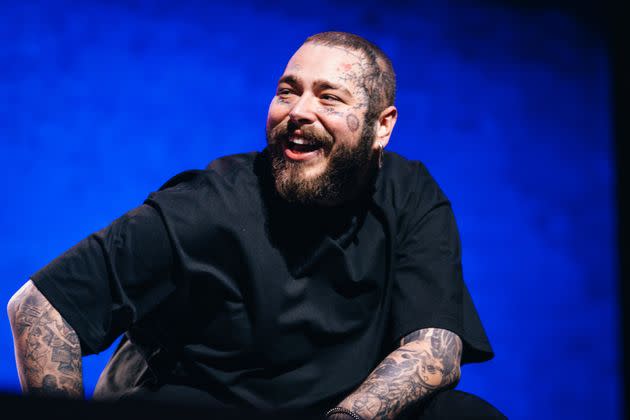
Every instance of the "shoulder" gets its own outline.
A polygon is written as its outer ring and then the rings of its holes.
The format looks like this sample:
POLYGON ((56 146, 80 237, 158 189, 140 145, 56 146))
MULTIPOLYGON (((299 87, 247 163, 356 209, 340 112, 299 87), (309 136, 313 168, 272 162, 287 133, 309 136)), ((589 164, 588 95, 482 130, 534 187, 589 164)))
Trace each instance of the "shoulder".
POLYGON ((217 227, 231 226, 240 220, 257 218, 260 213, 260 188, 258 182, 258 176, 254 169, 259 153, 252 152, 243 154, 222 157, 213 161, 204 169, 186 171, 178 174, 170 179, 156 191, 151 193, 144 203, 155 208, 176 237, 194 243, 197 239, 207 234, 217 227))
POLYGON ((205 169, 195 169, 182 172, 174 176, 164 183, 158 190, 151 193, 145 202, 163 209, 168 208, 183 210, 188 208, 192 210, 203 208, 218 210, 226 206, 235 207, 239 202, 249 200, 258 193, 258 177, 254 169, 259 153, 252 152, 221 157, 209 163, 205 169))
POLYGON ((206 168, 208 176, 219 178, 228 183, 249 182, 257 179, 255 171, 255 165, 261 155, 258 151, 246 153, 224 156, 209 163, 206 168))
POLYGON ((422 162, 408 159, 394 152, 386 152, 384 156, 384 163, 377 179, 377 198, 381 205, 394 207, 395 210, 402 210, 410 207, 414 208, 434 205, 438 203, 449 201, 437 182, 422 162))
POLYGON ((166 192, 189 191, 193 191, 206 188, 210 188, 213 184, 226 185, 230 185, 255 182, 257 178, 254 169, 255 162, 259 153, 257 152, 251 152, 249 153, 237 154, 220 157, 210 162, 205 169, 194 169, 181 172, 172 177, 159 188, 157 192, 168 191, 166 192))

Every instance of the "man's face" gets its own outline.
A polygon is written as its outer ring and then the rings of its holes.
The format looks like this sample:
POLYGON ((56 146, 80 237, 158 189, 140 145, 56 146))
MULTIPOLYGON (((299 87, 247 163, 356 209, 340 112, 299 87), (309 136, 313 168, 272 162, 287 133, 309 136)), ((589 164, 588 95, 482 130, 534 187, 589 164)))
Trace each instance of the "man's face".
POLYGON ((374 136, 373 124, 366 124, 364 119, 367 109, 368 99, 366 91, 361 83, 367 64, 361 53, 349 49, 306 43, 294 54, 279 81, 276 93, 269 107, 266 130, 276 186, 279 193, 287 200, 307 204, 334 205, 351 198, 357 193, 369 172, 374 136))

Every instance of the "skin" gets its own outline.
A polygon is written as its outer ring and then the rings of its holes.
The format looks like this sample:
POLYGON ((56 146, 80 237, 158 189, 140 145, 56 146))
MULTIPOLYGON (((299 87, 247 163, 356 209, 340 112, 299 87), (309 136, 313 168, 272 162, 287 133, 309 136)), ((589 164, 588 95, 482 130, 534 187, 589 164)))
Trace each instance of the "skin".
MULTIPOLYGON (((282 124, 290 123, 299 129, 305 128, 333 138, 330 147, 326 147, 312 159, 301 162, 302 168, 301 176, 307 179, 316 177, 326 171, 330 157, 340 147, 344 146, 356 147, 359 142, 369 99, 362 83, 362 78, 367 66, 365 57, 355 51, 338 47, 325 46, 306 42, 292 57, 278 83, 276 93, 270 104, 266 126, 267 132, 271 132, 282 124)), ((375 133, 371 148, 376 152, 379 143, 384 147, 388 142, 397 119, 397 109, 391 105, 381 112, 376 122, 375 133)))
POLYGON ((8 303, 8 314, 13 334, 16 362, 22 390, 25 394, 55 396, 70 398, 83 398, 82 363, 79 339, 74 331, 35 286, 30 280, 19 289, 8 303))
MULTIPOLYGON (((341 402, 339 406, 353 411, 365 419, 394 419, 405 409, 417 403, 438 390, 455 386, 459 380, 462 343, 457 335, 447 330, 434 328, 427 328, 411 333, 401 340, 400 347, 387 356, 355 391, 341 402)), ((331 419, 348 419, 346 415, 336 415, 331 419)))

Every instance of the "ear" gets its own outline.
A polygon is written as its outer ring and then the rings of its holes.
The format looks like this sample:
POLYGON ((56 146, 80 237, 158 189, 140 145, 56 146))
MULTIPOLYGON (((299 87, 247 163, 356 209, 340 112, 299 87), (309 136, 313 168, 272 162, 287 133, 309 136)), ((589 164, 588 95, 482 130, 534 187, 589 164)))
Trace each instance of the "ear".
POLYGON ((384 148, 388 144, 390 137, 394 127, 397 120, 397 111, 396 107, 392 105, 384 109, 380 114, 376 123, 375 138, 373 146, 374 149, 379 149, 379 144, 384 148))

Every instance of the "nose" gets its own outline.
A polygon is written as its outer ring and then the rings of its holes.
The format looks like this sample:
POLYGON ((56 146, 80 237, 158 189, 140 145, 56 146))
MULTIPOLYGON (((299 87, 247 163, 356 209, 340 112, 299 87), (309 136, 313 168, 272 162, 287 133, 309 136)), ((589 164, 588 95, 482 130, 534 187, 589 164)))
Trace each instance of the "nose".
POLYGON ((316 119, 314 109, 314 96, 307 94, 303 94, 295 104, 289 114, 289 117, 292 122, 298 125, 302 125, 309 124, 313 123, 316 119))

